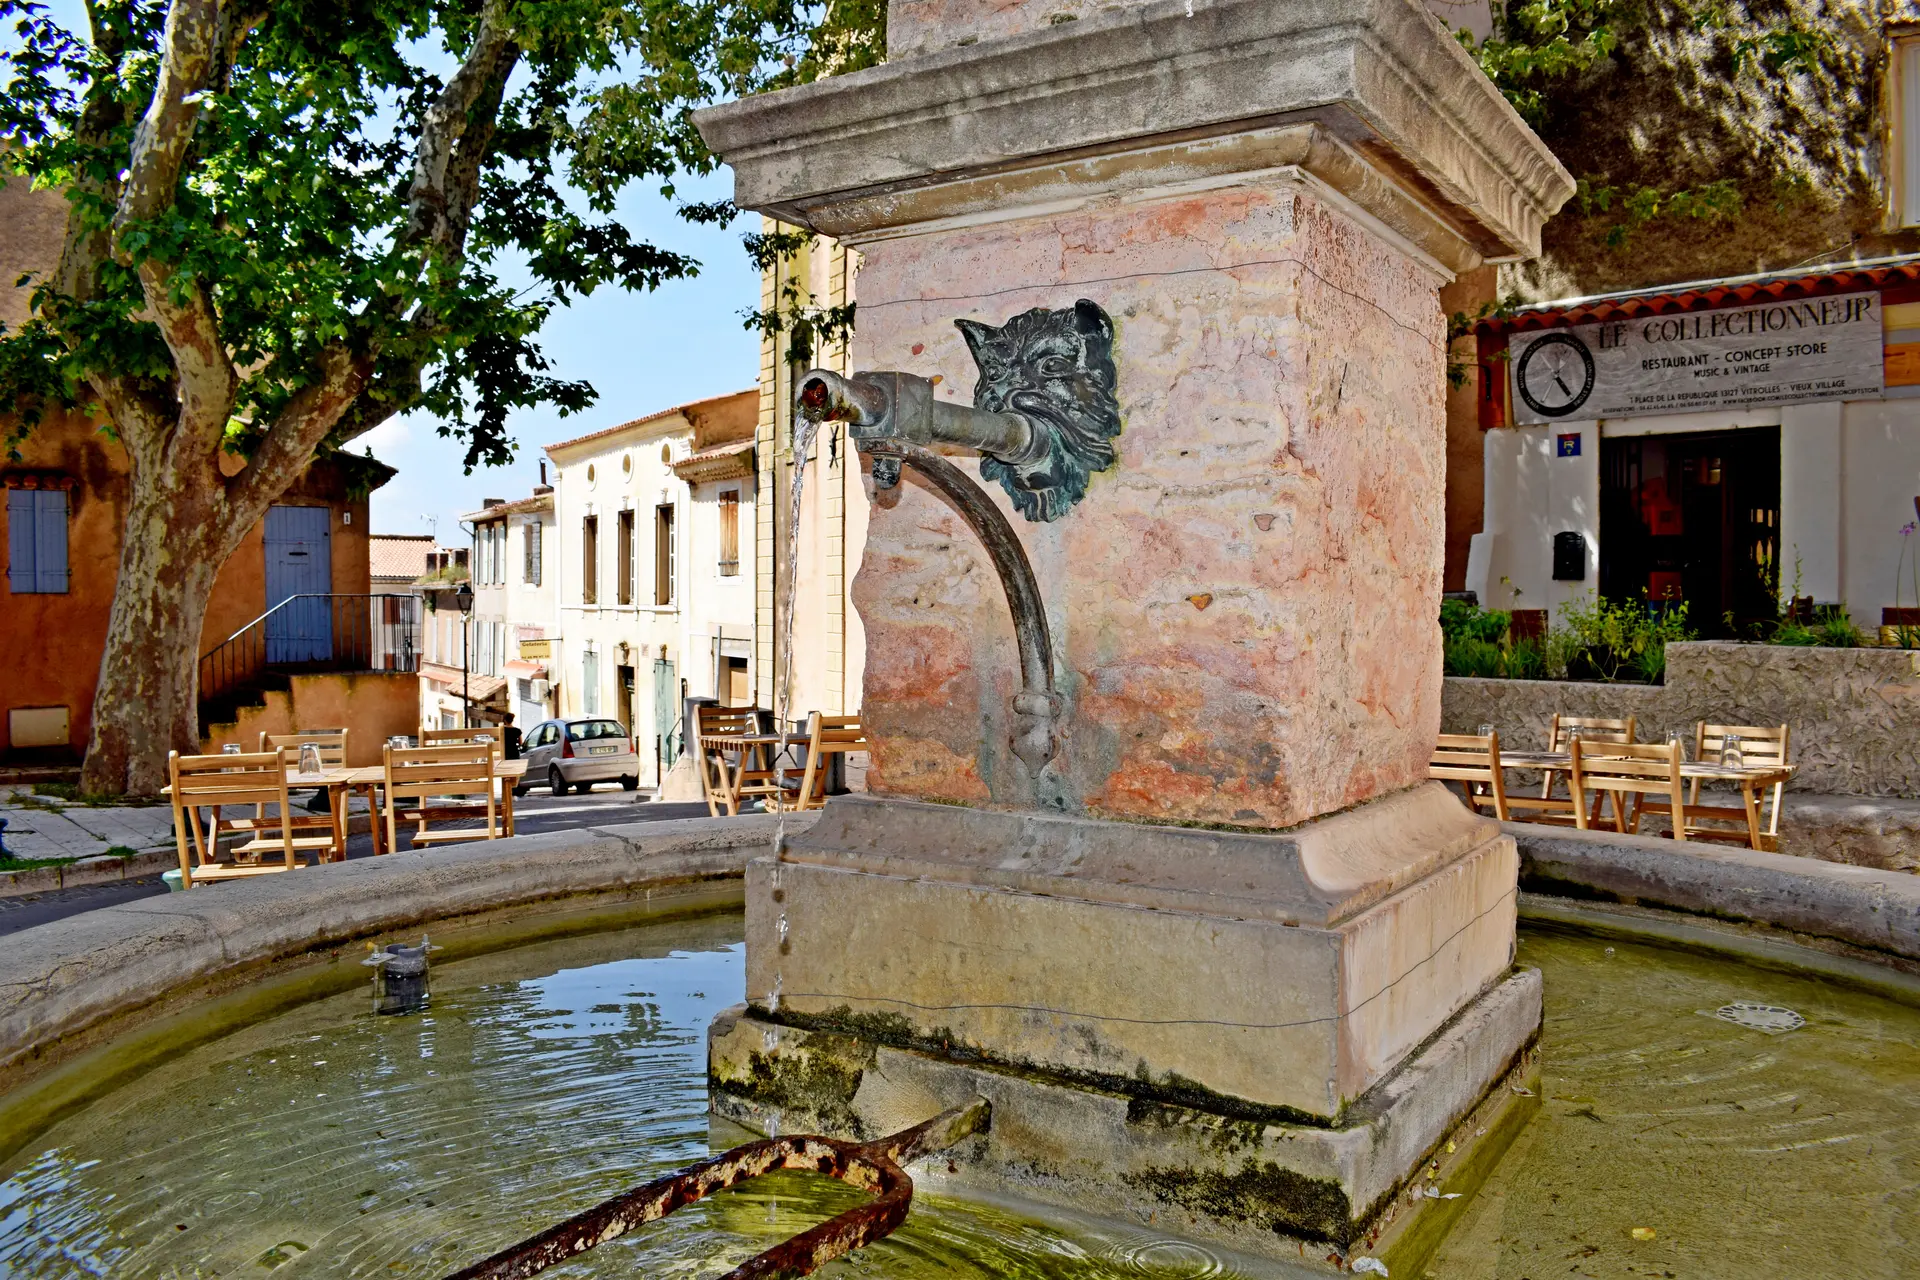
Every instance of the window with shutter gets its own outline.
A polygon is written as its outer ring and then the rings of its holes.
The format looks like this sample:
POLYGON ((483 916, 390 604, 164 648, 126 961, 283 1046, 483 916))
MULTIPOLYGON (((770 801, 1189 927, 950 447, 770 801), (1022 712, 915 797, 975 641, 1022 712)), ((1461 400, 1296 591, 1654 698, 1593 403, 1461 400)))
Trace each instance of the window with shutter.
POLYGON ((720 537, 720 551, 718 569, 721 576, 736 576, 739 572, 739 490, 724 490, 719 495, 720 537))
POLYGON ((634 541, 634 514, 631 508, 618 513, 617 523, 616 572, 617 584, 616 603, 622 605, 633 604, 635 546, 634 541))
POLYGON ((598 525, 597 516, 588 516, 583 519, 582 560, 582 603, 590 605, 597 603, 597 537, 598 525))
POLYGON ((68 493, 63 490, 8 489, 9 587, 14 594, 63 594, 69 591, 68 551, 68 493))
POLYGON ((672 605, 674 598, 675 563, 674 508, 673 504, 663 504, 656 508, 655 537, 655 604, 659 606, 672 605))

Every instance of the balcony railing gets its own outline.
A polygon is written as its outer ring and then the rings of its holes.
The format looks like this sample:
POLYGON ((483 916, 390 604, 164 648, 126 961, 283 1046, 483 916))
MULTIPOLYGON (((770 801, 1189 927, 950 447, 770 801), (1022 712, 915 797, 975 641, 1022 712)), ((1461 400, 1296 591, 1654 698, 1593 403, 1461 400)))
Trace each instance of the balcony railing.
POLYGON ((203 703, 241 690, 269 671, 417 671, 419 650, 420 600, 411 594, 378 594, 358 595, 304 594, 291 596, 246 625, 200 659, 199 692, 203 703))

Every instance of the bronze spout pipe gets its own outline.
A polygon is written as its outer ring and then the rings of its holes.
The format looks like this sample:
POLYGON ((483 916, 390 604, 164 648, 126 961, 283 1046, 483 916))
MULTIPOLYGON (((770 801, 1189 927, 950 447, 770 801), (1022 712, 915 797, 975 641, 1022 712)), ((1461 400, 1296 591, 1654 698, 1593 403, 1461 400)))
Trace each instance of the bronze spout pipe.
POLYGON ((857 448, 869 441, 894 438, 923 446, 942 444, 970 449, 1013 464, 1032 462, 1044 455, 1047 441, 1017 412, 992 412, 934 398, 932 381, 909 374, 891 371, 858 373, 849 378, 827 370, 815 369, 803 375, 795 401, 800 414, 814 421, 845 420, 857 448))

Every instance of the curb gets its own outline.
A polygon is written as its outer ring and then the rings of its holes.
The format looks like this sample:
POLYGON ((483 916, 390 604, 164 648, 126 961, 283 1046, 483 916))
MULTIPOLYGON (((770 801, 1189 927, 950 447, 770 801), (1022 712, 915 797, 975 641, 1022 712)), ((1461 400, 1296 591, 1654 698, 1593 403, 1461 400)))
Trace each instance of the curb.
MULTIPOLYGON (((0 872, 0 899, 87 885, 143 878, 178 866, 178 854, 170 844, 125 858, 103 854, 82 858, 69 863, 0 872)), ((351 815, 346 826, 348 836, 368 834, 372 821, 366 813, 351 815)))
POLYGON ((127 880, 153 875, 177 863, 177 854, 171 849, 161 849, 124 857, 103 854, 79 859, 70 863, 0 872, 0 897, 20 896, 78 886, 127 880))

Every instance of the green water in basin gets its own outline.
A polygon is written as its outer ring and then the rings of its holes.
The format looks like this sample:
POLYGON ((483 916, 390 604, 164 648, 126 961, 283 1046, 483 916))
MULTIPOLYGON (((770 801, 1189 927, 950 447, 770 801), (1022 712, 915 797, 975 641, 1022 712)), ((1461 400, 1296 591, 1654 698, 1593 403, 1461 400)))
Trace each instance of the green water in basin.
MULTIPOLYGON (((313 1002, 178 1057, 51 1129, 15 1160, 0 1191, 0 1274, 28 1277, 438 1277, 621 1190, 709 1155, 703 1032, 714 1013, 741 998, 743 971, 739 917, 721 916, 550 942, 436 968, 432 1011, 408 1018, 375 1018, 364 992, 313 1002)), ((1818 981, 1630 943, 1523 932, 1520 958, 1546 974, 1545 1104, 1428 1269, 1436 1277, 1890 1277, 1920 1274, 1915 1201, 1920 1165, 1920 1011, 1818 981), (1789 1007, 1807 1023, 1775 1035, 1708 1016, 1733 1000, 1789 1007)), ((1276 1273, 1137 1224, 1105 1224, 922 1193, 901 1231, 820 1274, 877 1277, 1164 1277, 1276 1273)), ((712 1198, 550 1272, 554 1276, 710 1277, 858 1200, 857 1193, 821 1178, 785 1173, 712 1198)))

